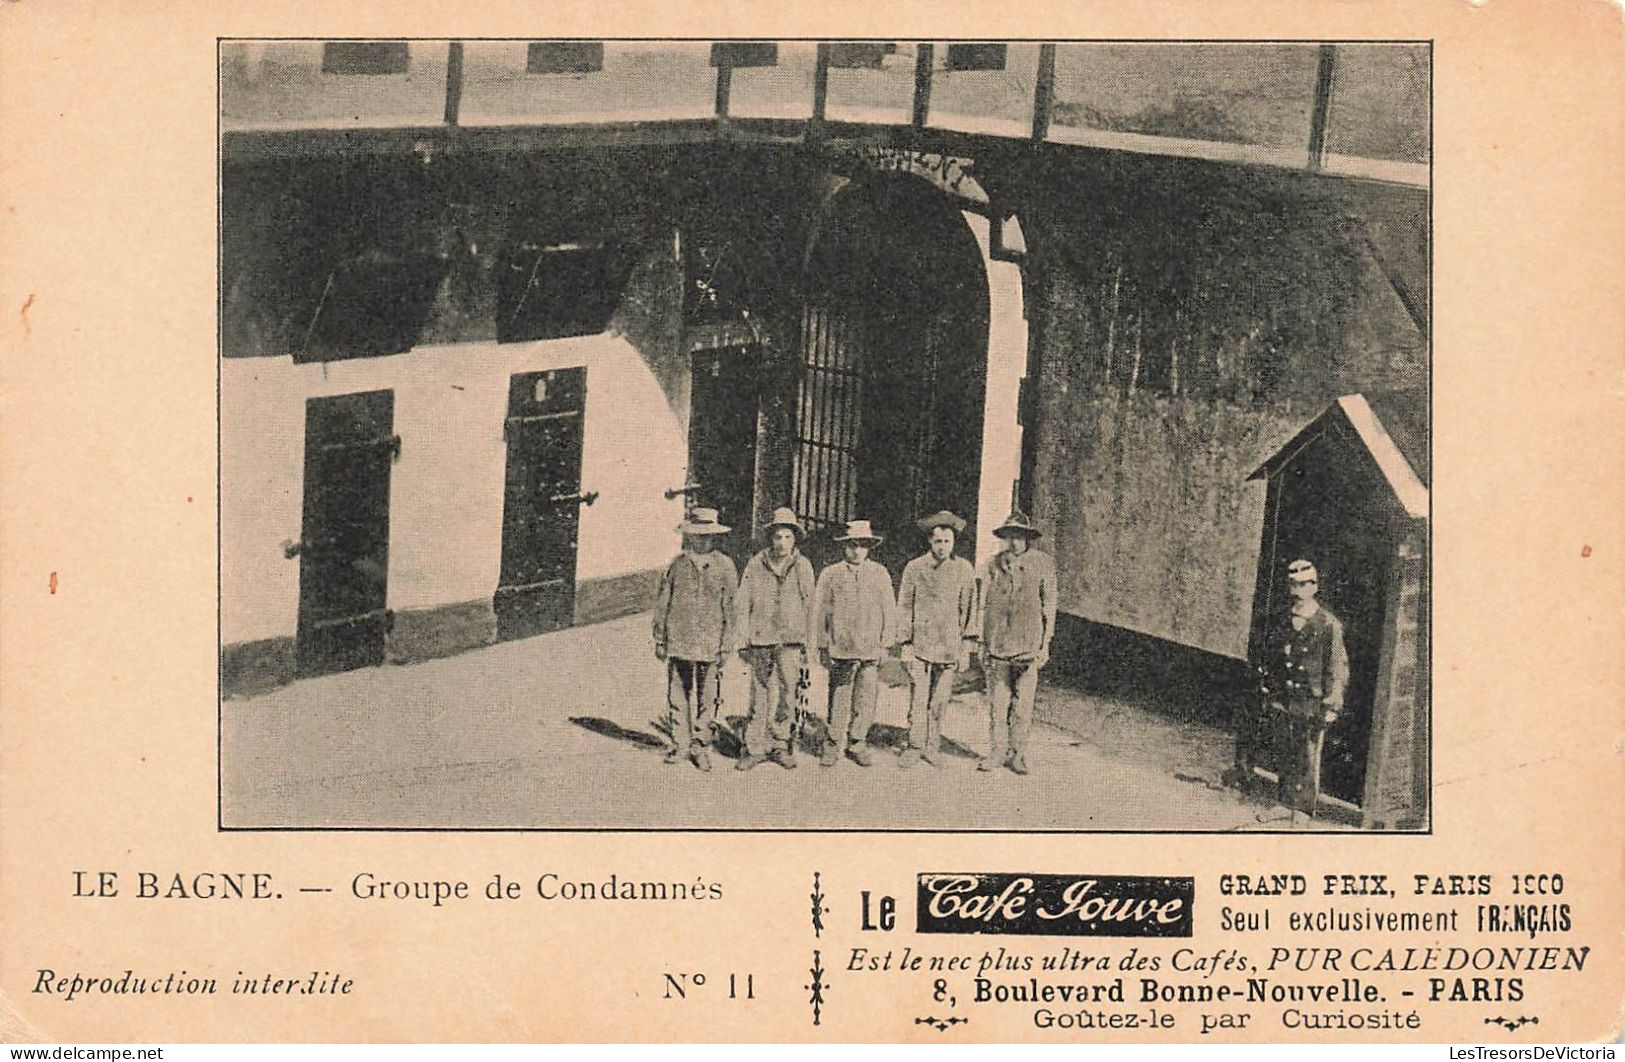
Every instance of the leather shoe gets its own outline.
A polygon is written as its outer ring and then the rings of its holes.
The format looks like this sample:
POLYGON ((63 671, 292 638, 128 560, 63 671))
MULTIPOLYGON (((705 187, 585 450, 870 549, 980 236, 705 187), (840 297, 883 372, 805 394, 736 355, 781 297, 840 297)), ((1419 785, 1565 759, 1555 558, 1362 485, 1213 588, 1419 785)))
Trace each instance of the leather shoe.
POLYGON ((713 768, 707 750, 702 747, 691 750, 690 757, 695 767, 704 772, 709 772, 713 768))
POLYGON ((1029 769, 1024 758, 1021 753, 1012 753, 1009 759, 1008 764, 1012 772, 1018 775, 1028 775, 1029 769))
POLYGON ((920 750, 911 747, 904 749, 899 758, 899 767, 903 769, 911 768, 921 762, 922 756, 920 750))
POLYGON ((794 749, 779 749, 770 754, 770 758, 784 769, 794 770, 797 766, 794 749))
POLYGON ((861 745, 854 745, 846 750, 846 756, 864 768, 872 765, 873 758, 870 752, 861 745))
POLYGON ((927 749, 921 752, 920 757, 925 763, 935 768, 942 768, 944 764, 939 751, 927 749))
POLYGON ((741 771, 748 771, 765 762, 769 758, 763 755, 748 754, 740 756, 736 763, 736 770, 741 771))
POLYGON ((832 742, 825 744, 820 756, 820 764, 825 767, 834 767, 838 762, 842 751, 832 742))

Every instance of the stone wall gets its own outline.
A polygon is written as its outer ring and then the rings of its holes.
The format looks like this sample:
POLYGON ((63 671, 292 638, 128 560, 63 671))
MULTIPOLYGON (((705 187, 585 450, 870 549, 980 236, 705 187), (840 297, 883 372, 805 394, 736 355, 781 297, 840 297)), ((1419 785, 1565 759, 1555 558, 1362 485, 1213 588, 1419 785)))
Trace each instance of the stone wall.
POLYGON ((1038 368, 1030 409, 1032 504, 1058 558, 1062 608, 1077 617, 1244 659, 1264 507, 1264 487, 1246 480, 1252 471, 1337 396, 1359 390, 1424 387, 1427 379, 1426 200, 1413 191, 1334 186, 1314 179, 1156 160, 1134 163, 1120 159, 1052 168, 1027 185, 1028 289, 1034 293, 1032 337, 1038 368))

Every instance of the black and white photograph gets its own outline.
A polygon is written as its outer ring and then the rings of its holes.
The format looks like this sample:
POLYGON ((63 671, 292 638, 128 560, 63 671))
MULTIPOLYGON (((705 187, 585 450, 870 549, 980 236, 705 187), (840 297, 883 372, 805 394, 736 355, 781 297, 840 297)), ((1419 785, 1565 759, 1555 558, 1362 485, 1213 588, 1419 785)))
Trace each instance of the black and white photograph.
POLYGON ((219 827, 224 830, 1130 832, 1431 831, 1432 45, 1408 40, 260 39, 218 42, 219 827))

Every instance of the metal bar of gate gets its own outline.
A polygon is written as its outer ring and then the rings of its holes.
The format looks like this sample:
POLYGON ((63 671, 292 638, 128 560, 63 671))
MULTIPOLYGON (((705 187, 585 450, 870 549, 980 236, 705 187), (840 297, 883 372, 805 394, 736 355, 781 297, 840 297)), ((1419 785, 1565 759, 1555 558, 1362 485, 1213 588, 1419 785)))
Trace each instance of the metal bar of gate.
POLYGON ((857 476, 859 472, 856 461, 860 441, 863 389, 861 349, 855 349, 852 337, 848 334, 843 336, 843 360, 848 377, 848 401, 843 446, 847 456, 845 475, 842 484, 842 496, 845 509, 850 514, 857 508, 857 476))
POLYGON ((827 307, 821 311, 818 346, 824 394, 821 424, 817 436, 820 447, 818 498, 820 513, 827 521, 833 519, 834 513, 829 503, 829 496, 833 478, 833 457, 829 447, 831 434, 839 409, 838 382, 830 371, 832 364, 831 342, 833 325, 833 314, 827 307))
POLYGON ((819 426, 825 404, 824 387, 825 382, 820 367, 818 350, 822 325, 820 309, 816 307, 809 310, 809 332, 806 353, 806 371, 810 389, 808 415, 802 431, 808 466, 807 499, 810 514, 818 518, 823 517, 818 498, 819 468, 820 455, 817 446, 819 426))
POLYGON ((803 438, 809 405, 810 383, 805 364, 805 353, 810 315, 804 307, 801 317, 798 350, 799 364, 794 426, 795 453, 794 462, 794 482, 792 492, 792 505, 803 518, 808 514, 805 505, 806 454, 803 438))

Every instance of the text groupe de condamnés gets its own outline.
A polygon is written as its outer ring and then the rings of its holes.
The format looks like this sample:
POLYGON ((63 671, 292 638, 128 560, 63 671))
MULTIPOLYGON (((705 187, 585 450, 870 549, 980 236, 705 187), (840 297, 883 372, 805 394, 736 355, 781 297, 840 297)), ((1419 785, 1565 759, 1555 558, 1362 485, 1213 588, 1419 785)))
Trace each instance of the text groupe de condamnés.
POLYGON ((546 872, 525 885, 495 874, 484 885, 483 892, 465 880, 393 880, 381 878, 369 872, 362 872, 351 878, 350 889, 351 895, 364 900, 423 901, 439 908, 449 901, 467 900, 482 896, 487 899, 517 899, 530 893, 543 900, 590 901, 643 901, 648 902, 721 900, 724 894, 723 883, 697 877, 691 881, 662 881, 621 878, 616 872, 602 879, 569 880, 554 872, 546 872))

